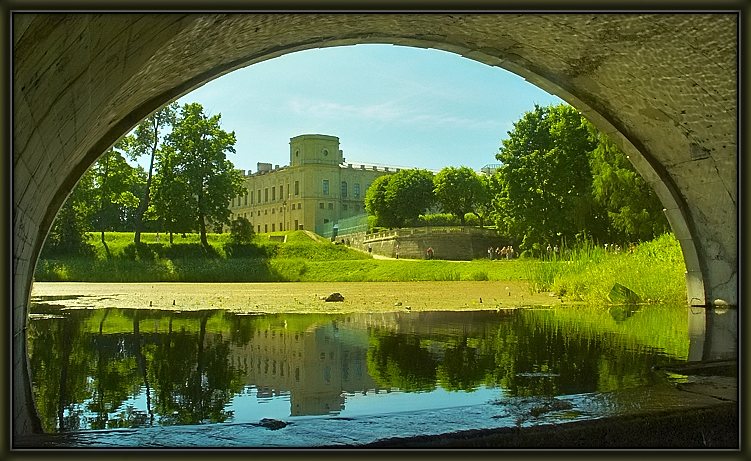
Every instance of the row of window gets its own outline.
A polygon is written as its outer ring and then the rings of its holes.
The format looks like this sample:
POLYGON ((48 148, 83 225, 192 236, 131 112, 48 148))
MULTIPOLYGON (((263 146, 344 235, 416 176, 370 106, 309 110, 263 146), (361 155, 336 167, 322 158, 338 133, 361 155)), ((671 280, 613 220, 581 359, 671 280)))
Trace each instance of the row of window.
MULTIPOLYGON (((249 203, 249 198, 251 206, 256 203, 265 203, 269 202, 269 197, 271 201, 277 201, 277 185, 272 187, 263 189, 263 202, 262 199, 262 189, 257 189, 256 194, 246 192, 244 195, 240 195, 232 198, 232 207, 244 205, 246 207, 249 203)), ((328 179, 322 180, 322 194, 326 196, 330 194, 330 184, 328 179)), ((349 193, 348 188, 348 183, 345 181, 341 181, 341 198, 347 198, 349 193)), ((361 189, 359 183, 353 183, 353 199, 360 199, 361 189)), ((278 185, 279 199, 284 199, 284 185, 278 185)), ((299 197, 299 181, 295 181, 294 186, 294 195, 299 197)))
MULTIPOLYGON (((345 181, 341 181, 341 198, 348 198, 348 183, 345 181)), ((329 180, 325 178, 322 182, 322 195, 329 195, 329 180)), ((360 183, 353 183, 353 198, 358 199, 360 198, 360 183)))

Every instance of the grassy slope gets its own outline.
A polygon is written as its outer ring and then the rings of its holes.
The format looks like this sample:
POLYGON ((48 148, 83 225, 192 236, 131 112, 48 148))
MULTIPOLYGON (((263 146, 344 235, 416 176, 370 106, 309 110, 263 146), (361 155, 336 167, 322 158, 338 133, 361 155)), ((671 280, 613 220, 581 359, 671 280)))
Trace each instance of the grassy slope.
POLYGON ((590 302, 602 302, 615 282, 633 289, 647 302, 685 302, 684 264, 679 245, 671 234, 638 246, 634 253, 611 254, 598 247, 576 249, 568 260, 551 261, 525 260, 499 261, 477 260, 468 262, 411 260, 377 260, 359 251, 325 241, 315 241, 302 231, 271 234, 288 237, 284 243, 270 239, 268 235, 258 235, 245 252, 246 257, 228 256, 225 250, 229 234, 209 234, 208 238, 214 253, 208 257, 203 256, 197 234, 189 234, 184 238, 176 234, 171 246, 166 235, 142 234, 142 241, 154 251, 154 256, 141 261, 129 251, 133 233, 107 233, 106 237, 111 256, 109 260, 97 234, 92 241, 96 248, 96 258, 70 258, 39 261, 35 275, 36 281, 141 282, 237 282, 418 281, 498 281, 527 280, 535 291, 551 291, 568 299, 590 302))

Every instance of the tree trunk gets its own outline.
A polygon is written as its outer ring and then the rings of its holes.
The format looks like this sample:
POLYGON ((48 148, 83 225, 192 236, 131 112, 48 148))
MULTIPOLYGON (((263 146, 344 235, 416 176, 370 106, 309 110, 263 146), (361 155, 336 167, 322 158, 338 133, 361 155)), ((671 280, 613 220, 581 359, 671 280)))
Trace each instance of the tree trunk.
POLYGON ((154 143, 152 147, 149 167, 145 191, 136 214, 135 221, 135 230, 134 243, 137 245, 141 243, 141 236, 143 217, 148 207, 150 199, 150 190, 153 172, 153 168, 158 142, 157 122, 155 117, 154 122, 154 143))

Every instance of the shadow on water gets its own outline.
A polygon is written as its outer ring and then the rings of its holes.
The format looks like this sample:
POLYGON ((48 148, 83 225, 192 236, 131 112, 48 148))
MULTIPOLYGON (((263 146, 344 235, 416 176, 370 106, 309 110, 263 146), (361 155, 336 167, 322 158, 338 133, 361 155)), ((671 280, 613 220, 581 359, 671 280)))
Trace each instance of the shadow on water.
POLYGON ((125 309, 69 310, 34 303, 30 325, 30 358, 34 395, 46 432, 53 432, 233 422, 337 416, 343 418, 465 406, 493 402, 515 402, 531 397, 530 412, 567 412, 556 396, 607 392, 662 383, 665 377, 654 369, 685 363, 692 351, 686 307, 646 306, 625 316, 614 316, 605 308, 526 309, 501 311, 425 312, 331 315, 326 314, 238 315, 218 310, 191 312, 125 309))

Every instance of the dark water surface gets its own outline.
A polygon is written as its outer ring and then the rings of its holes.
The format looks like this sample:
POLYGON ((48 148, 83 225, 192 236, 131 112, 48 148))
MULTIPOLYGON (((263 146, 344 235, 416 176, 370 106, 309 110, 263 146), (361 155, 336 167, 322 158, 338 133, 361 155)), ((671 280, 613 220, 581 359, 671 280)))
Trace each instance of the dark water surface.
MULTIPOLYGON (((256 422, 266 418, 287 421, 336 416, 350 418, 516 401, 525 397, 553 397, 619 390, 657 383, 666 378, 652 367, 687 361, 689 344, 686 306, 578 307, 459 312, 407 312, 376 314, 334 314, 241 315, 215 310, 188 312, 126 309, 64 309, 39 302, 31 306, 30 359, 35 400, 46 432, 58 432, 135 427, 256 422)), ((539 411, 566 411, 565 405, 539 411)))

